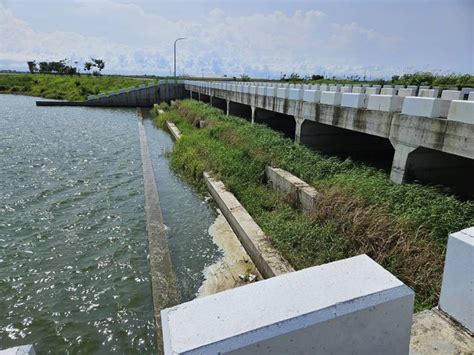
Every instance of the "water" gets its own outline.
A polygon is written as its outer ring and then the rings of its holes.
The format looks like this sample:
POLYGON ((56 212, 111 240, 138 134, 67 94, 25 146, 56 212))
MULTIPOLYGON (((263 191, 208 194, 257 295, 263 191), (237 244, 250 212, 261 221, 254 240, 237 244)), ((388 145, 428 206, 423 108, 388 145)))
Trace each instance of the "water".
MULTIPOLYGON (((0 348, 32 343, 39 353, 152 353, 156 352, 145 224, 143 185, 135 110, 64 107, 35 107, 34 98, 18 96, 0 95, 0 348)), ((198 244, 208 238, 207 229, 214 216, 212 209, 169 171, 163 172, 158 167, 167 167, 166 157, 162 153, 172 145, 165 134, 146 124, 158 181, 165 180, 160 190, 165 221, 170 227, 170 245, 173 262, 183 263, 175 266, 182 299, 191 299, 202 281, 200 268, 216 259, 215 248, 208 243, 198 244), (167 143, 161 147, 153 137, 167 139, 167 143), (188 220, 182 213, 191 210, 193 218, 188 220), (183 226, 195 220, 195 229, 183 226)))

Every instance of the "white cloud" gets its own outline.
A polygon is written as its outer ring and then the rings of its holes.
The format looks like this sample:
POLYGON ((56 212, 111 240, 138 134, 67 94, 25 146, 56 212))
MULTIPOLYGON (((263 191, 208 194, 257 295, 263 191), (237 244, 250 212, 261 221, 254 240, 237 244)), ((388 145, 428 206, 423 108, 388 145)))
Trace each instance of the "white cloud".
POLYGON ((305 73, 364 73, 368 68, 370 75, 389 75, 400 69, 383 62, 382 53, 386 56, 397 52, 403 40, 354 23, 344 24, 335 23, 325 14, 318 10, 297 11, 289 15, 278 11, 247 16, 231 16, 221 9, 212 9, 206 19, 199 21, 172 21, 159 14, 147 13, 139 5, 118 3, 111 0, 76 0, 74 4, 75 16, 83 19, 85 26, 93 28, 98 35, 64 31, 47 32, 35 30, 27 23, 18 19, 10 10, 0 3, 0 59, 26 68, 26 60, 49 60, 71 57, 75 59, 85 59, 91 56, 104 58, 108 72, 127 72, 169 74, 172 64, 172 43, 175 38, 183 36, 189 39, 179 43, 178 64, 187 74, 200 74, 202 70, 206 73, 237 75, 244 73, 262 75, 294 72, 305 73))

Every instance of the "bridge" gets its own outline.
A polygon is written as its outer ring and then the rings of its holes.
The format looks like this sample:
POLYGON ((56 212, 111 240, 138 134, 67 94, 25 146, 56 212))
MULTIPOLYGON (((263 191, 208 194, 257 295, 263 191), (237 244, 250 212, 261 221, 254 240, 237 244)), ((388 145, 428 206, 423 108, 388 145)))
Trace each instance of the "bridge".
POLYGON ((390 171, 390 179, 397 183, 416 180, 426 183, 449 186, 462 196, 471 198, 474 194, 471 181, 474 173, 474 89, 440 91, 420 86, 396 87, 375 85, 371 86, 333 85, 322 84, 306 85, 268 82, 202 81, 162 80, 156 83, 90 96, 86 101, 37 101, 38 106, 143 107, 150 107, 155 103, 189 97, 205 102, 224 111, 229 115, 239 116, 252 122, 261 123, 281 132, 298 143, 306 145, 324 154, 351 158, 390 171))

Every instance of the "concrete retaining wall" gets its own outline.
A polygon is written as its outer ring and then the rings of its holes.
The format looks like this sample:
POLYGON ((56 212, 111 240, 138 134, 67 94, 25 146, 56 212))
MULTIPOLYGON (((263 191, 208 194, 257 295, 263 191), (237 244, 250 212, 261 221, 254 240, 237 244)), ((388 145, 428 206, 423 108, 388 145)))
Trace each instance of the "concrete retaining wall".
POLYGON ((249 214, 232 193, 228 191, 223 183, 212 178, 209 173, 204 173, 204 178, 209 191, 211 195, 226 218, 230 225, 261 274, 264 278, 268 278, 283 274, 294 270, 291 266, 276 250, 271 244, 271 242, 249 214))
POLYGON ((282 169, 268 166, 266 168, 266 175, 269 183, 274 190, 281 192, 289 196, 291 202, 304 211, 311 212, 314 208, 321 194, 314 188, 302 180, 290 173, 282 169))

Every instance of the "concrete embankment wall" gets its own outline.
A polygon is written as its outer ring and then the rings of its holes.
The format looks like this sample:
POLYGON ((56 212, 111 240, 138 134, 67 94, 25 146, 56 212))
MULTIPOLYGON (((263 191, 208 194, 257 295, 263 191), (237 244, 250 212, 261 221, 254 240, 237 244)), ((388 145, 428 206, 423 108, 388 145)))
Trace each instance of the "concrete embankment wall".
POLYGON ((156 84, 151 82, 148 86, 142 85, 138 87, 129 88, 103 94, 89 96, 86 101, 36 101, 37 106, 79 106, 102 107, 152 107, 154 103, 167 102, 183 98, 185 94, 184 84, 180 81, 167 83, 163 82, 156 84))
POLYGON ((152 164, 149 153, 146 133, 143 124, 143 117, 140 109, 138 109, 138 122, 141 154, 143 171, 145 201, 146 221, 147 219, 146 227, 148 236, 150 269, 156 331, 157 343, 160 353, 163 351, 162 346, 163 343, 161 325, 161 315, 160 311, 165 308, 177 304, 179 299, 176 283, 176 278, 173 270, 167 238, 166 226, 164 225, 156 182, 152 164))

